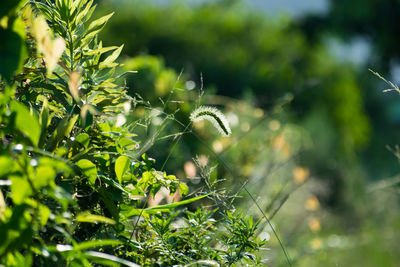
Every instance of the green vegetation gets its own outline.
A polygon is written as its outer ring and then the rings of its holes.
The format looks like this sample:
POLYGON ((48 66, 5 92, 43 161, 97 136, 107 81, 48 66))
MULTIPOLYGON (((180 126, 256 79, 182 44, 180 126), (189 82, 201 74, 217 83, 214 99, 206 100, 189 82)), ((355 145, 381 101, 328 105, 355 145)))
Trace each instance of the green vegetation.
MULTIPOLYGON (((127 95, 125 87, 120 85, 115 70, 119 64, 115 62, 124 46, 104 47, 97 36, 113 14, 89 21, 94 11, 93 1, 60 0, 53 2, 32 1, 19 8, 10 5, 7 13, 2 15, 2 33, 11 36, 1 48, 1 59, 24 63, 6 65, 1 71, 1 99, 0 214, 0 262, 9 266, 40 266, 53 264, 85 266, 95 263, 103 265, 152 266, 181 264, 185 265, 230 266, 238 262, 256 265, 261 261, 254 253, 266 243, 255 237, 260 221, 233 211, 232 205, 225 201, 212 210, 201 208, 191 211, 179 209, 188 204, 207 198, 216 203, 216 192, 203 193, 183 199, 189 192, 188 186, 175 177, 155 168, 155 160, 142 153, 131 126, 139 122, 126 123, 127 118, 142 102, 127 95), (159 192, 164 192, 169 203, 163 204, 156 198, 159 192), (29 51, 25 59, 21 51, 29 51)), ((221 120, 223 115, 216 112, 216 119, 221 120)))
MULTIPOLYGON (((226 101, 213 101, 211 95, 217 95, 237 99, 245 99, 249 104, 262 109, 268 112, 285 103, 283 115, 285 121, 294 123, 307 131, 314 142, 312 151, 303 151, 302 164, 312 167, 312 172, 324 174, 318 177, 329 182, 343 194, 351 184, 362 183, 354 178, 352 172, 358 170, 363 163, 359 154, 368 150, 371 145, 371 121, 365 111, 363 88, 358 81, 355 68, 334 58, 324 46, 318 42, 308 43, 303 33, 288 20, 271 21, 260 14, 246 9, 241 1, 236 1, 232 4, 224 1, 211 1, 193 6, 179 2, 167 5, 161 5, 128 1, 103 1, 102 10, 116 10, 118 15, 101 35, 107 44, 116 41, 127 43, 122 53, 131 58, 124 61, 126 70, 137 70, 138 74, 127 77, 127 84, 140 94, 148 96, 153 92, 152 98, 146 98, 155 106, 158 97, 169 93, 165 89, 182 70, 182 80, 194 81, 198 88, 203 87, 206 98, 210 99, 210 103, 224 105, 226 101), (340 172, 331 169, 332 165, 339 165, 340 172), (170 69, 162 69, 164 62, 167 68, 174 69, 176 74, 172 74, 170 69)), ((192 148, 197 141, 188 137, 188 145, 191 150, 191 155, 198 154, 198 147, 192 148)), ((347 204, 352 206, 352 194, 345 196, 350 199, 347 204)), ((185 105, 179 108, 184 111, 191 110, 185 105)), ((373 161, 368 159, 366 165, 370 166, 373 161)), ((331 202, 337 193, 332 191, 331 202)), ((190 99, 197 99, 193 95, 190 99)))
MULTIPOLYGON (((400 222, 398 187, 398 147, 390 148, 394 156, 384 148, 397 142, 396 119, 398 100, 379 92, 379 82, 386 82, 394 92, 399 92, 397 85, 371 73, 366 66, 354 64, 336 56, 326 44, 333 31, 342 37, 370 31, 358 31, 357 24, 364 23, 368 29, 374 7, 386 7, 387 1, 369 3, 353 17, 347 11, 344 21, 330 20, 342 14, 340 1, 334 2, 329 13, 292 20, 282 17, 272 21, 260 13, 246 8, 242 1, 218 1, 157 3, 129 0, 96 1, 92 0, 21 0, 4 3, 0 16, 0 266, 349 266, 397 266, 400 259, 398 245, 400 222)), ((385 59, 397 57, 389 38, 370 43, 384 60, 366 62, 378 62, 376 70, 388 70, 385 59)), ((391 20, 383 18, 380 26, 391 20)))

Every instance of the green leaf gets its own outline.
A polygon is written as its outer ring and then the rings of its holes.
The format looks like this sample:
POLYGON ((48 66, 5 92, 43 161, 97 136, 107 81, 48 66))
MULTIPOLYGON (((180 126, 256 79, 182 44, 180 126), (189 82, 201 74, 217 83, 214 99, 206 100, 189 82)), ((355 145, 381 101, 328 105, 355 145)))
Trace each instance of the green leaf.
POLYGON ((40 127, 38 119, 33 115, 31 115, 28 108, 22 104, 14 101, 10 105, 11 110, 16 113, 15 124, 16 130, 18 130, 28 137, 35 146, 38 144, 40 136, 40 127))
POLYGON ((115 167, 115 172, 117 177, 120 184, 122 183, 122 177, 127 170, 128 170, 130 165, 130 161, 128 157, 126 156, 121 156, 116 160, 115 167))
POLYGON ((11 157, 7 156, 0 156, 0 177, 4 176, 11 172, 13 167, 13 161, 11 157))
POLYGON ((94 164, 90 161, 86 159, 80 159, 76 164, 82 171, 83 174, 89 178, 89 180, 90 184, 94 185, 97 178, 97 169, 95 164, 94 164))
POLYGON ((184 183, 180 183, 179 186, 179 190, 181 195, 185 195, 188 194, 189 190, 188 186, 184 183))
POLYGON ((143 187, 144 189, 146 188, 153 183, 154 176, 152 172, 147 171, 142 174, 142 178, 139 181, 138 185, 143 187))
POLYGON ((123 244, 123 242, 118 240, 106 239, 101 240, 101 239, 99 240, 93 240, 82 242, 76 245, 74 245, 74 250, 86 250, 91 248, 107 246, 114 246, 118 245, 123 244))
POLYGON ((84 35, 82 35, 82 41, 83 45, 84 45, 99 32, 101 31, 101 30, 114 13, 115 12, 113 12, 94 21, 90 23, 88 29, 84 35))
POLYGON ((12 198, 15 204, 22 204, 26 198, 30 196, 32 194, 32 190, 27 180, 23 178, 17 177, 11 177, 12 184, 11 185, 12 198))
POLYGON ((112 46, 110 47, 106 47, 93 50, 86 52, 85 51, 85 55, 89 56, 92 55, 96 55, 105 53, 118 48, 118 46, 112 46))
POLYGON ((78 135, 78 136, 74 139, 85 147, 86 150, 89 144, 90 139, 88 134, 86 133, 82 133, 78 135))
POLYGON ((92 214, 88 212, 84 212, 79 214, 78 214, 76 218, 76 221, 80 222, 95 223, 100 223, 113 224, 117 223, 114 220, 100 215, 92 214))
POLYGON ((103 181, 112 186, 123 192, 128 195, 131 194, 123 188, 120 184, 113 180, 103 175, 100 176, 103 181))
POLYGON ((69 137, 70 133, 72 130, 77 120, 79 115, 74 115, 72 118, 68 117, 68 116, 62 119, 59 123, 54 133, 50 142, 49 149, 47 150, 51 151, 54 151, 60 141, 65 137, 69 137))
POLYGON ((221 265, 219 263, 213 260, 197 260, 199 261, 192 262, 188 264, 183 266, 183 267, 198 266, 203 266, 220 267, 221 265))
POLYGON ((2 40, 0 44, 0 77, 2 77, 9 82, 10 82, 13 75, 17 70, 21 68, 22 64, 21 65, 25 52, 25 46, 23 38, 18 34, 10 29, 4 29, 0 26, 0 40, 2 40))
POLYGON ((98 192, 99 192, 101 200, 103 201, 106 207, 111 214, 114 220, 117 221, 119 220, 119 210, 118 208, 112 199, 112 195, 110 191, 104 187, 101 187, 98 192))
POLYGON ((2 2, 0 12, 0 18, 1 18, 14 9, 17 8, 18 5, 21 0, 15 0, 11 1, 6 1, 2 2))
POLYGON ((100 29, 106 24, 109 19, 113 16, 114 12, 111 13, 100 18, 90 23, 90 24, 87 31, 90 32, 95 30, 100 29))
POLYGON ((50 217, 51 213, 50 209, 46 206, 41 204, 40 203, 38 209, 39 207, 40 222, 41 226, 45 226, 47 222, 49 217, 50 217))
POLYGON ((54 179, 56 175, 56 173, 54 169, 50 166, 46 165, 37 166, 36 173, 34 180, 34 185, 36 189, 40 189, 45 186, 50 184, 54 184, 54 179))
POLYGON ((128 218, 134 216, 138 216, 140 215, 147 218, 149 217, 149 214, 154 213, 156 213, 156 211, 152 212, 147 212, 146 210, 135 208, 131 208, 133 209, 129 209, 124 215, 128 218))
POLYGON ((49 208, 45 205, 41 204, 37 201, 31 198, 27 198, 29 199, 26 199, 25 203, 29 205, 33 208, 36 209, 37 207, 39 214, 40 224, 41 226, 45 226, 51 214, 51 212, 49 208))
MULTIPOLYGON (((80 10, 78 16, 77 14, 76 20, 79 24, 82 20, 88 13, 93 3, 93 0, 92 0, 88 2, 83 10, 80 10)), ((77 0, 76 2, 78 2, 77 0)))
POLYGON ((39 121, 41 126, 41 130, 39 142, 39 147, 43 147, 44 142, 46 137, 47 131, 48 122, 49 118, 49 111, 47 98, 44 98, 43 104, 40 115, 40 119, 39 121))
POLYGON ((121 52, 124 45, 122 45, 117 49, 109 56, 103 61, 99 64, 99 68, 102 69, 100 68, 111 67, 115 66, 111 64, 115 63, 114 62, 119 56, 121 52))
POLYGON ((120 153, 125 153, 125 151, 129 151, 137 148, 138 147, 137 142, 133 141, 132 139, 126 138, 122 138, 118 141, 118 145, 117 149, 119 152, 120 153))
MULTIPOLYGON (((99 252, 93 251, 89 251, 84 253, 87 255, 96 258, 104 259, 106 260, 120 264, 122 264, 129 267, 139 267, 141 266, 124 259, 119 258, 115 256, 99 252)), ((106 263, 105 261, 104 264, 106 263)))
POLYGON ((155 206, 148 208, 145 209, 146 212, 155 211, 168 211, 171 209, 194 202, 208 196, 213 193, 209 193, 204 195, 196 197, 181 201, 169 204, 163 205, 155 206))

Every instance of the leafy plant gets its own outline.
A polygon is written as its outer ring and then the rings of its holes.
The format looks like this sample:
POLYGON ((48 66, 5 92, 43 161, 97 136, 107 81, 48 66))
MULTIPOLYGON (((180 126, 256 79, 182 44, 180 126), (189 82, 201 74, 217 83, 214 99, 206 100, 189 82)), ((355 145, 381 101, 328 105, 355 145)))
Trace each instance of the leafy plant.
MULTIPOLYGON (((92 0, 48 0, 44 1, 29 1, 17 14, 14 5, 10 10, 7 27, 1 30, 10 31, 10 18, 22 17, 26 27, 26 46, 18 46, 13 49, 29 51, 21 70, 14 66, 1 70, 0 131, 0 262, 9 266, 40 266, 54 264, 81 266, 90 264, 135 266, 139 264, 149 266, 172 265, 231 265, 237 262, 259 262, 258 258, 250 253, 259 249, 265 243, 256 239, 256 231, 258 223, 237 213, 222 211, 223 219, 218 221, 213 218, 217 210, 199 209, 193 212, 177 209, 187 204, 210 197, 213 193, 196 195, 183 200, 179 199, 188 193, 188 186, 175 177, 155 168, 155 161, 140 149, 141 144, 137 141, 127 122, 127 117, 138 104, 138 100, 126 94, 126 88, 120 85, 115 71, 119 65, 116 61, 124 46, 103 47, 98 35, 112 15, 107 15, 90 22, 95 7, 92 0), (175 202, 158 205, 149 205, 149 200, 163 190, 177 198, 175 202), (178 228, 177 223, 183 220, 185 225, 178 228), (220 232, 224 228, 223 238, 219 238, 220 232)), ((13 39, 6 39, 7 49, 13 45, 13 39)))

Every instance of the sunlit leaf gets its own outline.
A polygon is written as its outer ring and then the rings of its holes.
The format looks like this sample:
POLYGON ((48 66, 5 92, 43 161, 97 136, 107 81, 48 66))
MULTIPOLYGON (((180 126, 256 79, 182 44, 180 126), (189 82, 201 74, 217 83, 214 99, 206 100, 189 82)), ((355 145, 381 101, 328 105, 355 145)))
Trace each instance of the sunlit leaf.
POLYGON ((90 23, 90 24, 87 31, 90 32, 99 29, 101 29, 113 15, 115 13, 113 12, 100 18, 90 23))
POLYGON ((93 3, 93 0, 90 0, 89 2, 85 4, 85 8, 81 10, 80 11, 77 17, 76 16, 76 21, 79 22, 81 22, 83 18, 89 14, 89 11, 93 3))
POLYGON ((120 184, 122 183, 122 177, 127 170, 128 170, 130 165, 130 161, 128 157, 126 156, 121 156, 116 160, 115 167, 115 172, 117 177, 120 184))
POLYGON ((181 195, 185 195, 188 194, 189 190, 188 186, 184 183, 180 183, 179 186, 179 191, 181 195))
POLYGON ((109 218, 102 216, 94 214, 92 214, 88 212, 83 212, 85 213, 81 213, 76 216, 76 221, 80 222, 95 223, 100 223, 113 224, 117 223, 115 221, 109 218))
POLYGON ((122 45, 117 49, 109 56, 103 61, 100 63, 99 68, 111 67, 115 66, 111 64, 115 63, 114 62, 119 56, 124 46, 125 45, 122 45))
POLYGON ((144 210, 148 212, 151 211, 167 211, 171 209, 194 202, 210 195, 212 194, 210 193, 203 195, 185 200, 169 204, 163 205, 155 206, 148 208, 147 208, 144 210))
POLYGON ((41 130, 39 142, 39 147, 42 147, 44 143, 47 132, 47 128, 49 119, 49 111, 47 98, 44 98, 43 104, 42 107, 40 114, 40 119, 39 121, 41 126, 41 130))
POLYGON ((90 24, 87 31, 86 31, 85 35, 82 36, 82 40, 81 41, 83 44, 84 45, 90 41, 90 39, 94 37, 104 26, 114 13, 110 13, 110 14, 104 16, 90 23, 90 24))
POLYGON ((29 183, 26 178, 15 177, 11 177, 12 184, 11 185, 12 198, 15 204, 22 204, 26 198, 32 194, 32 189, 29 183))
POLYGON ((110 47, 106 47, 93 50, 86 52, 85 54, 89 56, 92 55, 96 55, 105 53, 118 48, 118 46, 112 46, 110 47))
POLYGON ((81 170, 83 174, 89 178, 89 180, 90 184, 94 185, 97 178, 97 169, 95 164, 94 164, 90 161, 86 159, 80 159, 76 164, 81 170))
POLYGON ((99 240, 93 240, 82 242, 74 246, 74 250, 85 250, 97 247, 110 246, 114 246, 122 244, 123 242, 118 240, 106 239, 101 239, 99 240))
POLYGON ((69 137, 72 130, 78 118, 78 115, 74 115, 73 117, 65 117, 59 122, 55 132, 54 133, 50 142, 49 146, 49 150, 52 151, 54 150, 61 139, 65 137, 69 137))
POLYGON ((8 173, 12 171, 13 165, 13 161, 11 157, 9 156, 0 156, 0 177, 7 175, 8 173))
POLYGON ((88 134, 86 133, 83 133, 79 134, 79 135, 75 137, 75 140, 81 144, 86 148, 88 147, 90 140, 90 138, 88 134))
POLYGON ((41 128, 38 119, 33 115, 31 115, 28 108, 22 104, 14 101, 10 105, 11 110, 16 113, 15 123, 16 129, 17 130, 18 130, 28 137, 36 147, 37 143, 38 144, 40 136, 41 128))
POLYGON ((45 226, 51 214, 51 210, 46 206, 41 204, 40 203, 38 208, 39 210, 40 222, 41 226, 45 226))
POLYGON ((50 166, 48 165, 42 165, 37 167, 35 177, 33 181, 35 188, 39 189, 47 185, 52 184, 54 183, 54 179, 56 174, 55 170, 50 166))

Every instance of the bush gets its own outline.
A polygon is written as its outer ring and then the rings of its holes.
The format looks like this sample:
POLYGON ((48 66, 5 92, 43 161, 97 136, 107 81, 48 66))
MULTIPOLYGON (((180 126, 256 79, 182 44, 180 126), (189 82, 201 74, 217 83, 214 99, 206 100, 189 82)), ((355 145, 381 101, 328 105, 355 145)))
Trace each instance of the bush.
POLYGON ((116 75, 117 60, 123 46, 104 47, 97 37, 112 14, 88 22, 95 8, 92 0, 57 0, 53 1, 30 1, 20 10, 16 5, 7 7, 7 14, 1 13, 1 34, 13 37, 4 39, 0 51, 1 61, 10 63, 0 69, 1 80, 0 111, 0 263, 10 266, 44 266, 55 264, 79 266, 93 264, 138 266, 165 266, 178 265, 230 266, 236 263, 259 265, 261 259, 253 254, 266 243, 255 237, 260 221, 233 211, 227 196, 210 191, 181 200, 188 192, 188 186, 175 177, 155 168, 155 160, 142 152, 131 128, 134 123, 127 123, 127 119, 141 101, 126 94, 126 88, 120 85, 120 75, 116 75), (178 208, 198 200, 207 198, 213 209, 201 208, 190 211, 178 208), (164 192, 169 203, 150 203, 158 192, 164 192), (28 51, 28 57, 24 59, 24 51, 28 51))

